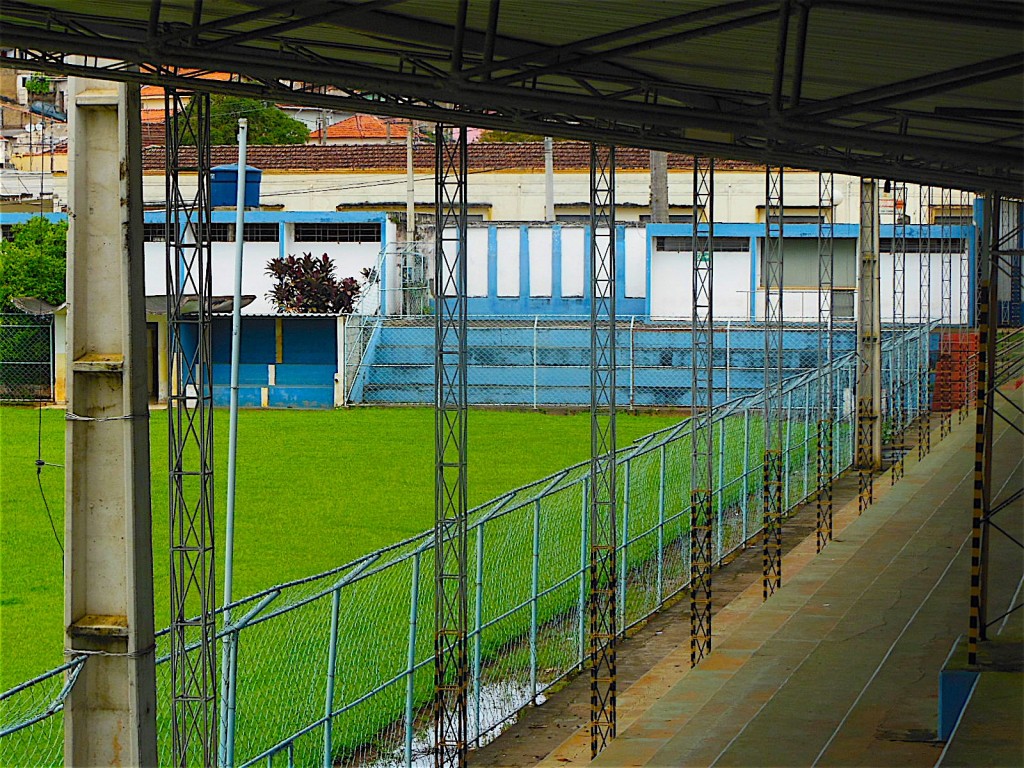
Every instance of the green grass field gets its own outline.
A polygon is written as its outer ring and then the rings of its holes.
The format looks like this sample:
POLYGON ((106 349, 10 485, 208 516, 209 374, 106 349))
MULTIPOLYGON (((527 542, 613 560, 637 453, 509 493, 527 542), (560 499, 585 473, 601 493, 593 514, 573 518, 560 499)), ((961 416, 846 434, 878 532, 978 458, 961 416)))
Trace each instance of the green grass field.
MULTIPOLYGON (((243 411, 240 416, 234 593, 236 598, 287 580, 314 574, 430 528, 433 517, 433 414, 429 409, 357 409, 346 411, 243 411)), ((39 414, 34 408, 0 408, 0 690, 54 667, 62 660, 62 558, 45 513, 35 475, 39 414)), ((472 506, 587 457, 589 453, 589 418, 586 414, 552 415, 531 412, 473 411, 469 420, 469 493, 472 506)), ((156 618, 158 628, 168 624, 167 440, 165 411, 154 411, 151 420, 156 618)), ((63 464, 63 412, 52 409, 42 412, 41 444, 43 460, 63 464)), ((219 409, 215 414, 218 524, 223 523, 228 413, 219 409)), ((678 421, 677 416, 621 416, 618 429, 619 445, 678 421)), ((63 470, 44 466, 40 478, 59 533, 63 539, 63 470)))

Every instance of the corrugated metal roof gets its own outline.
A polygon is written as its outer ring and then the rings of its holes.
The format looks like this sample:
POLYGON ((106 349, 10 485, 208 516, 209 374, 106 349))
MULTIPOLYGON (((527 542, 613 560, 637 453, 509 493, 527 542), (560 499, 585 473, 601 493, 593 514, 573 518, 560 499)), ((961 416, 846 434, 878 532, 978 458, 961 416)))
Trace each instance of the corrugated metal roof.
MULTIPOLYGON (((25 0, 0 6, 5 43, 31 49, 75 51, 208 72, 234 71, 255 79, 249 89, 278 100, 387 115, 445 119, 452 104, 460 105, 457 122, 750 160, 764 160, 918 181, 999 187, 1017 192, 1024 181, 1024 35, 1024 3, 989 0, 864 0, 675 0, 663 2, 502 0, 495 34, 488 32, 489 3, 471 2, 459 63, 453 61, 458 0, 408 0, 392 3, 353 2, 329 14, 314 6, 231 0, 204 3, 200 28, 192 30, 193 0, 164 0, 159 6, 156 46, 150 38, 150 3, 62 0, 25 0), (261 4, 268 8, 263 18, 252 16, 261 4)), ((156 82, 166 78, 166 71, 135 74, 126 70, 114 76, 156 82)))

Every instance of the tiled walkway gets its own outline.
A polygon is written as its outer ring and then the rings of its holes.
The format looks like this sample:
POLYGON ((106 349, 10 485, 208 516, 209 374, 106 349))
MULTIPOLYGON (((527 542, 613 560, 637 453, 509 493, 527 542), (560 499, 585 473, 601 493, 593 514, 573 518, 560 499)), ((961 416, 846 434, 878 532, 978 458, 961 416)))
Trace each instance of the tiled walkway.
MULTIPOLYGON (((956 637, 966 630, 974 426, 972 418, 958 425, 922 462, 909 461, 905 478, 890 489, 887 475, 878 481, 880 499, 860 517, 855 503, 837 511, 836 539, 817 557, 812 536, 784 560, 784 588, 763 604, 758 583, 721 611, 715 625, 716 650, 695 669, 688 669, 688 648, 680 648, 620 695, 618 739, 594 762, 598 766, 933 766, 946 746, 936 741, 938 672, 956 637)), ((1017 747, 1022 715, 1011 700, 996 711, 1006 737, 1000 741, 998 724, 980 742, 998 741, 984 755, 969 747, 967 764, 951 759, 962 752, 956 738, 948 751, 948 764, 1024 765, 1017 747)), ((997 423, 996 477, 1020 486, 1024 449, 1020 434, 997 423)), ((995 550, 993 595, 1009 600, 1022 573, 1020 549, 1005 547, 995 550)), ((581 730, 539 764, 557 766, 588 763, 589 741, 581 730)), ((1019 508, 1007 511, 1003 523, 1020 531, 1023 519, 1019 508)), ((1005 631, 1020 635, 1021 612, 1015 613, 1005 631)), ((970 728, 967 722, 958 736, 966 741, 970 728)))

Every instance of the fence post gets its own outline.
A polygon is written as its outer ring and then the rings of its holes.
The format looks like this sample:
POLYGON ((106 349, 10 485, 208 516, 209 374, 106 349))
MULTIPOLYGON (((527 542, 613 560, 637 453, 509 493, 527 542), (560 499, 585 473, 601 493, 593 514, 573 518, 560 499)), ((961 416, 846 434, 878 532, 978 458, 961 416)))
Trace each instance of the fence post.
POLYGON ((621 555, 619 559, 620 568, 618 592, 619 608, 619 631, 624 635, 627 622, 625 617, 628 564, 628 553, 630 506, 630 485, 631 461, 627 460, 624 463, 623 503, 623 528, 621 548, 621 555))
POLYGON ((725 358, 726 380, 726 401, 731 400, 731 319, 726 319, 726 354, 725 358))
POLYGON ((666 448, 664 444, 660 446, 660 460, 658 506, 657 553, 657 599, 660 607, 664 599, 663 579, 664 563, 664 536, 666 485, 666 448))
POLYGON ((792 406, 793 390, 790 390, 786 399, 785 414, 786 423, 785 434, 784 469, 783 513, 789 508, 791 495, 791 480, 792 438, 791 434, 792 418, 792 406))
POLYGON ((630 346, 629 363, 630 367, 629 374, 629 401, 631 410, 635 407, 635 353, 634 334, 635 314, 630 318, 630 346))
POLYGON ((582 484, 583 489, 582 498, 580 562, 580 582, 578 604, 579 667, 583 668, 587 653, 587 639, 586 635, 587 621, 587 603, 588 587, 587 583, 589 559, 589 478, 584 476, 582 484))
POLYGON ((340 585, 332 592, 331 627, 326 687, 323 768, 332 768, 333 764, 332 745, 333 706, 335 682, 335 668, 337 660, 337 653, 340 607, 340 585))
POLYGON ((484 524, 477 524, 476 578, 475 611, 474 667, 474 679, 475 741, 478 747, 481 730, 481 709, 482 625, 483 600, 482 598, 484 567, 483 553, 484 549, 484 524))
POLYGON ((349 366, 348 351, 348 328, 350 316, 342 316, 341 319, 340 331, 341 335, 340 346, 342 382, 341 380, 342 394, 341 402, 346 408, 349 404, 349 396, 348 373, 349 366))
POLYGON ((744 408, 744 442, 743 463, 742 470, 743 474, 742 495, 742 501, 741 508, 743 520, 742 527, 742 534, 743 542, 746 543, 748 539, 749 484, 750 431, 750 412, 749 408, 744 408))
POLYGON ((538 603, 539 581, 540 529, 540 514, 541 504, 539 499, 534 502, 533 528, 531 591, 530 658, 530 681, 532 696, 532 702, 536 704, 538 689, 537 677, 538 673, 538 651, 537 647, 538 633, 538 603))
POLYGON ((411 768, 413 761, 412 757, 415 710, 415 676, 419 590, 421 555, 417 550, 413 558, 413 570, 411 582, 411 600, 409 626, 409 640, 407 652, 407 675, 405 717, 405 750, 404 754, 406 767, 411 768))
POLYGON ((538 404, 538 367, 539 363, 538 358, 538 330, 539 316, 535 316, 533 339, 533 408, 537 410, 538 404))
POLYGON ((811 381, 809 380, 804 386, 804 394, 802 411, 803 437, 804 460, 803 467, 803 477, 800 500, 808 498, 809 453, 810 415, 810 403, 811 381))
POLYGON ((718 494, 716 529, 716 540, 719 566, 723 556, 723 524, 724 520, 723 509, 725 482, 725 444, 726 418, 719 418, 719 437, 718 478, 713 491, 718 494))

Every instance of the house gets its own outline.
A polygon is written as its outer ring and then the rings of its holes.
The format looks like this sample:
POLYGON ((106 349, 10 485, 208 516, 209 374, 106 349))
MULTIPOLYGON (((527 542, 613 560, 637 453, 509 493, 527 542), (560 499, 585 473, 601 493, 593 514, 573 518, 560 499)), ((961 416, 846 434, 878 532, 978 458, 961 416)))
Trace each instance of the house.
POLYGON ((408 132, 408 121, 399 119, 381 118, 372 115, 358 114, 341 121, 331 124, 324 131, 321 127, 310 132, 309 144, 332 146, 354 144, 372 145, 377 144, 405 143, 408 132))

